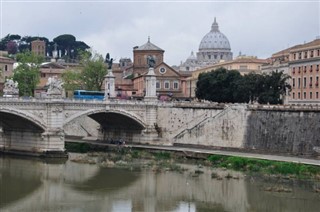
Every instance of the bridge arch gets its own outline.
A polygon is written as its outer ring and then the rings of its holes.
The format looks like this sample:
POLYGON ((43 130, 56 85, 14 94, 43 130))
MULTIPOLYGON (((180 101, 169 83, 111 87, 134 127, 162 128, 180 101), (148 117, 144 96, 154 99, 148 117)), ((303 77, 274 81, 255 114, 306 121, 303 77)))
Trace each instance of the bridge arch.
POLYGON ((97 117, 97 114, 114 114, 114 115, 127 118, 127 120, 130 120, 139 127, 139 128, 144 129, 147 127, 146 123, 139 117, 133 113, 123 110, 118 110, 112 109, 108 110, 102 109, 96 110, 98 109, 91 109, 93 110, 88 110, 83 112, 77 113, 65 119, 63 126, 67 125, 69 123, 75 119, 80 117, 83 116, 87 116, 93 119, 99 123, 101 124, 101 119, 100 121, 97 117))
POLYGON ((10 127, 14 126, 18 126, 18 125, 23 128, 31 127, 37 129, 41 131, 45 131, 47 128, 46 124, 40 119, 34 115, 28 112, 24 111, 17 110, 10 108, 1 108, 0 111, 0 119, 3 125, 4 124, 10 125, 10 127), (17 120, 11 120, 15 118, 17 118, 21 121, 18 122, 17 120), (30 123, 33 125, 28 125, 30 123))

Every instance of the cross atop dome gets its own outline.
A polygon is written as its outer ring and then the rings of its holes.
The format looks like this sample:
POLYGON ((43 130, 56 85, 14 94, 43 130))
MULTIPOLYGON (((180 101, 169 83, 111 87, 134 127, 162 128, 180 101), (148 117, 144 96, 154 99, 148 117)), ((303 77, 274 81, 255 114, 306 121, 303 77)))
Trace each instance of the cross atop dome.
POLYGON ((214 32, 219 32, 219 27, 217 22, 216 21, 216 16, 214 19, 214 23, 212 24, 211 31, 214 32))

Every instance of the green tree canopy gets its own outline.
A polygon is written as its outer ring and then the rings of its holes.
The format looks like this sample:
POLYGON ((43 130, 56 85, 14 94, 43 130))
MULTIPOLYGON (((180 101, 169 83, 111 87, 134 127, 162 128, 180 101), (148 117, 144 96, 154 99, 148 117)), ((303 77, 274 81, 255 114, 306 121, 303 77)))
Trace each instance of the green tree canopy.
POLYGON ((34 94, 34 90, 39 82, 40 80, 40 65, 43 60, 43 57, 36 55, 29 51, 26 52, 17 54, 17 62, 19 63, 18 67, 14 70, 13 80, 18 82, 19 91, 19 95, 24 96, 33 96, 34 94))
POLYGON ((53 39, 53 41, 49 41, 49 39, 45 37, 35 36, 26 36, 22 37, 19 35, 11 34, 13 35, 9 34, 0 40, 0 50, 8 51, 13 54, 20 52, 21 53, 25 51, 31 51, 31 42, 38 39, 44 41, 46 45, 46 52, 51 56, 54 49, 54 45, 57 44, 58 46, 58 50, 60 50, 62 55, 61 56, 67 60, 72 59, 79 59, 79 50, 82 51, 86 50, 90 48, 85 42, 81 41, 77 41, 74 35, 66 34, 60 35, 53 39))
POLYGON ((66 90, 82 89, 98 91, 101 90, 102 85, 104 81, 104 77, 107 73, 107 68, 102 55, 95 53, 84 51, 83 50, 80 54, 81 61, 80 59, 81 71, 66 71, 62 76, 66 90))
POLYGON ((196 95, 197 98, 218 102, 240 103, 256 101, 263 104, 269 103, 272 104, 279 104, 283 103, 283 98, 287 91, 290 91, 291 87, 288 83, 289 76, 284 74, 281 72, 273 72, 269 75, 264 75, 251 73, 242 77, 239 72, 235 70, 227 70, 223 68, 218 69, 207 73, 203 73, 199 75, 197 84, 196 95))
POLYGON ((201 73, 198 79, 196 93, 197 98, 204 99, 216 102, 236 102, 237 100, 236 91, 238 84, 241 79, 241 76, 239 72, 234 70, 229 71, 223 68, 219 68, 218 70, 212 71, 208 73, 201 73))

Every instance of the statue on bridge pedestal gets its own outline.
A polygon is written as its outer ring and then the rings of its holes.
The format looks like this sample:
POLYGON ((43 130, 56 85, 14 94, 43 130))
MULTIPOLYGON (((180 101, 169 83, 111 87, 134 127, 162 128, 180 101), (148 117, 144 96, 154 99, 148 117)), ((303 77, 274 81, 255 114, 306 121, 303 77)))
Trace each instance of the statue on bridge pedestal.
POLYGON ((110 58, 110 54, 108 52, 106 55, 105 63, 109 64, 108 65, 107 69, 108 67, 108 70, 110 70, 112 69, 113 59, 114 58, 110 58))
POLYGON ((7 97, 18 97, 19 95, 18 82, 15 82, 11 79, 7 79, 4 85, 4 90, 3 88, 4 95, 2 96, 7 97))
POLYGON ((63 90, 63 84, 62 80, 57 77, 58 76, 52 76, 54 77, 49 77, 47 82, 46 84, 48 87, 47 91, 47 95, 50 97, 54 97, 61 98, 63 97, 64 88, 63 90))
POLYGON ((154 68, 155 66, 155 59, 151 56, 149 55, 147 58, 147 63, 149 68, 154 68))

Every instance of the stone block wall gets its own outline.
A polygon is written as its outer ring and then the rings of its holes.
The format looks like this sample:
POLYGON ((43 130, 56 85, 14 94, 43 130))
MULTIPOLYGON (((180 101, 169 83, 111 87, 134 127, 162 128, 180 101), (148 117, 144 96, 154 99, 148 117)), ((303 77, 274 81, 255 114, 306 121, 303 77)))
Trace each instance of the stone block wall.
POLYGON ((218 109, 206 108, 208 109, 191 108, 187 109, 181 108, 159 108, 159 115, 158 124, 162 131, 162 136, 169 144, 205 146, 216 148, 226 148, 267 153, 281 153, 297 155, 320 155, 320 110, 316 109, 312 110, 291 108, 292 109, 272 107, 264 108, 253 108, 248 105, 235 105, 226 106, 222 109, 218 109))
POLYGON ((289 153, 297 155, 306 154, 317 154, 317 149, 320 148, 320 112, 314 111, 287 111, 265 110, 260 110, 256 111, 250 111, 247 122, 247 131, 243 146, 248 149, 255 149, 263 151, 278 153, 289 153))

